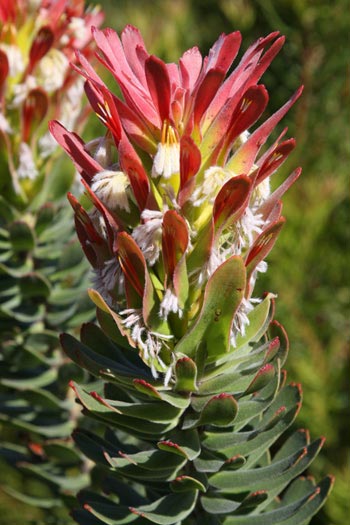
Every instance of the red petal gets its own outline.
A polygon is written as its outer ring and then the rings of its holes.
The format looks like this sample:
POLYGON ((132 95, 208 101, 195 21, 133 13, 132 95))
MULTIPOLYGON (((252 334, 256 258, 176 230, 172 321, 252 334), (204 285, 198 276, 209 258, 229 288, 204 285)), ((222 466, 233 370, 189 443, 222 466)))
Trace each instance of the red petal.
POLYGON ((93 204, 96 208, 101 214, 104 220, 106 226, 107 232, 107 236, 109 247, 111 252, 113 252, 114 244, 117 232, 122 228, 121 224, 118 220, 104 205, 91 189, 89 185, 83 179, 82 182, 93 204))
POLYGON ((149 183, 147 174, 139 157, 134 149, 128 139, 124 136, 120 142, 118 149, 120 165, 123 171, 127 174, 136 200, 140 210, 142 211, 146 206, 150 191, 149 183))
POLYGON ((45 14, 46 14, 47 18, 51 23, 53 28, 57 24, 67 5, 67 0, 58 0, 54 2, 48 2, 46 6, 45 6, 47 10, 45 14))
POLYGON ((145 67, 146 78, 151 97, 160 117, 162 124, 165 120, 169 120, 170 114, 170 102, 171 90, 169 76, 165 63, 157 57, 152 55, 146 60, 145 67))
POLYGON ((74 211, 76 232, 85 254, 91 265, 94 267, 98 267, 98 260, 97 253, 102 257, 104 252, 103 245, 107 247, 103 238, 97 233, 93 224, 87 212, 86 211, 72 194, 68 193, 67 197, 74 211), (94 249, 94 244, 98 245, 98 250, 94 249))
POLYGON ((17 4, 12 0, 2 0, 0 4, 0 20, 5 23, 8 22, 14 22, 16 19, 16 12, 17 4))
POLYGON ((212 100, 220 86, 225 76, 225 71, 217 69, 211 69, 206 75, 200 85, 198 90, 196 94, 193 112, 195 126, 198 127, 201 119, 204 113, 207 109, 212 100))
POLYGON ((2 94, 2 90, 9 72, 9 65, 7 56, 5 52, 0 49, 0 98, 2 94))
POLYGON ((263 85, 250 87, 245 93, 236 107, 232 115, 230 125, 224 137, 223 145, 218 147, 222 150, 223 162, 225 162, 231 147, 236 138, 244 131, 250 128, 255 123, 265 110, 268 102, 268 93, 266 89, 263 85))
POLYGON ((80 63, 83 69, 79 68, 75 63, 71 63, 71 67, 85 78, 90 81, 92 81, 95 85, 107 87, 102 80, 97 74, 95 70, 91 65, 84 55, 79 50, 75 50, 75 54, 77 62, 80 63))
POLYGON ((97 46, 102 52, 105 59, 98 55, 100 61, 106 68, 110 70, 118 82, 122 91, 126 103, 136 111, 143 118, 160 128, 162 124, 145 87, 141 84, 131 68, 126 58, 122 45, 116 32, 109 28, 102 31, 92 28, 93 33, 97 46))
POLYGON ((296 170, 292 172, 286 180, 275 190, 263 204, 257 212, 262 214, 264 218, 270 216, 272 210, 276 204, 281 198, 286 191, 290 188, 299 177, 302 171, 301 167, 296 169, 296 170))
POLYGON ((146 263, 143 255, 140 249, 132 237, 125 232, 120 232, 117 237, 116 247, 119 259, 125 278, 142 299, 145 285, 145 277, 146 263))
POLYGON ((85 91, 94 110, 104 124, 111 132, 117 147, 121 139, 123 132, 119 114, 115 102, 115 98, 109 90, 103 86, 98 86, 90 81, 85 83, 85 91))
MULTIPOLYGON (((282 36, 276 40, 271 46, 259 59, 254 69, 252 74, 249 79, 249 85, 258 81, 269 66, 275 57, 284 45, 286 37, 282 36)), ((271 33, 270 38, 276 36, 276 33, 271 33)), ((264 46, 272 40, 271 38, 266 42, 265 41, 264 46)))
POLYGON ((54 34, 50 26, 42 26, 39 30, 32 43, 29 54, 29 58, 28 73, 30 74, 33 70, 36 64, 43 58, 53 45, 54 39, 54 34))
POLYGON ((199 149, 196 145, 191 137, 183 136, 180 141, 180 189, 178 197, 178 202, 180 206, 184 205, 186 201, 190 196, 194 188, 195 183, 195 179, 194 177, 198 171, 201 165, 201 154, 199 149))
POLYGON ((165 270, 166 273, 169 280, 173 279, 172 278, 177 264, 187 249, 189 238, 187 226, 183 218, 174 210, 169 210, 164 214, 162 226, 162 252, 165 270))
POLYGON ((115 98, 115 103, 125 132, 131 141, 153 156, 157 152, 157 146, 156 137, 160 137, 160 132, 159 128, 155 128, 151 123, 147 123, 131 108, 118 98, 115 98))
POLYGON ((22 111, 22 142, 28 142, 30 138, 31 133, 35 130, 36 127, 40 125, 46 114, 48 109, 48 97, 45 91, 40 88, 36 88, 31 90, 27 96, 23 104, 22 111))
POLYGON ((147 52, 142 36, 139 30, 131 25, 127 25, 123 30, 121 34, 121 40, 126 58, 130 66, 140 82, 146 87, 145 64, 145 57, 150 55, 147 52))
POLYGON ((277 221, 270 225, 258 236, 249 252, 248 253, 246 259, 245 264, 247 268, 247 283, 249 283, 249 278, 256 267, 269 253, 273 247, 282 228, 286 220, 282 217, 277 221))
POLYGON ((202 65, 202 57, 200 52, 197 47, 193 47, 185 52, 182 56, 179 61, 179 67, 181 82, 182 86, 187 89, 191 92, 193 89, 200 73, 202 65))
POLYGON ((214 222, 217 235, 224 228, 229 226, 233 222, 239 219, 247 206, 252 186, 252 180, 247 175, 239 175, 241 176, 233 177, 227 181, 220 190, 215 200, 213 211, 214 222))
POLYGON ((269 44, 279 33, 275 32, 265 38, 260 39, 251 46, 245 53, 237 67, 226 80, 220 88, 212 102, 208 111, 211 114, 210 121, 217 115, 228 99, 234 97, 235 100, 250 86, 255 84, 269 64, 268 59, 272 60, 277 51, 275 49, 275 45, 278 47, 275 42, 262 58, 262 53, 265 46, 269 44))
POLYGON ((227 167, 238 173, 242 172, 247 173, 249 172, 256 158, 258 152, 280 120, 281 120, 290 108, 300 96, 302 92, 302 86, 295 93, 287 102, 284 106, 283 106, 258 128, 240 148, 227 164, 227 167))
POLYGON ((267 89, 262 85, 257 86, 252 86, 245 92, 234 113, 231 120, 231 127, 229 131, 229 136, 231 142, 241 133, 253 125, 261 115, 265 109, 269 99, 267 89))
POLYGON ((210 50, 208 56, 208 61, 207 68, 210 69, 214 68, 218 68, 222 70, 226 73, 229 68, 236 57, 237 54, 240 47, 242 38, 240 32, 236 31, 227 35, 222 34, 214 44, 210 50))
POLYGON ((285 141, 275 147, 265 159, 258 170, 258 173, 256 181, 256 185, 263 181, 266 178, 276 171, 286 159, 291 152, 296 147, 296 142, 293 138, 285 141))
POLYGON ((52 135, 55 139, 63 148, 71 158, 76 168, 82 175, 87 182, 91 182, 92 177, 98 172, 103 171, 103 167, 86 152, 84 148, 84 143, 79 136, 74 133, 67 130, 63 125, 56 121, 50 121, 49 125, 49 129, 52 135))

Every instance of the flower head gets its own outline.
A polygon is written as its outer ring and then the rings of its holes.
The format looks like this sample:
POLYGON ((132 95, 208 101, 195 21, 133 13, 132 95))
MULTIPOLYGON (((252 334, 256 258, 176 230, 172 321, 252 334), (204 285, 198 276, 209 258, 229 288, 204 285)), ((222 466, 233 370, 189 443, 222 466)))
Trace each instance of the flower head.
MULTIPOLYGON (((250 46, 234 70, 229 72, 240 46, 241 37, 238 32, 220 36, 205 58, 196 47, 186 51, 177 64, 167 64, 149 53, 137 28, 127 26, 119 37, 114 31, 93 29, 99 60, 112 74, 119 85, 122 97, 113 94, 83 55, 78 53, 81 74, 86 80, 85 91, 95 112, 106 127, 106 135, 87 145, 57 122, 51 122, 51 132, 71 157, 82 177, 85 189, 95 209, 94 220, 73 202, 78 220, 78 233, 91 263, 96 268, 115 258, 124 276, 117 291, 113 316, 122 332, 154 371, 165 373, 168 382, 177 351, 194 352, 184 340, 198 331, 205 335, 211 322, 224 323, 223 353, 228 344, 236 345, 237 335, 244 336, 254 302, 252 294, 257 273, 266 270, 265 259, 275 242, 284 220, 281 216, 281 196, 299 176, 300 170, 293 172, 279 188, 271 194, 269 180, 296 145, 293 139, 283 140, 285 130, 276 141, 262 151, 273 130, 300 95, 301 89, 265 122, 257 124, 268 103, 268 92, 259 81, 285 40, 274 32, 250 46), (227 311, 224 317, 220 308, 211 313, 210 306, 222 292, 227 311), (108 143, 109 152, 98 155, 100 145, 108 143), (103 236, 96 224, 96 213, 103 223, 103 236), (116 156, 118 160, 118 172, 109 171, 116 156), (245 269, 232 273, 237 264, 245 269), (229 289, 233 300, 225 300, 229 289), (225 291, 215 288, 219 282, 225 291)), ((108 299, 101 290, 101 301, 108 299)))

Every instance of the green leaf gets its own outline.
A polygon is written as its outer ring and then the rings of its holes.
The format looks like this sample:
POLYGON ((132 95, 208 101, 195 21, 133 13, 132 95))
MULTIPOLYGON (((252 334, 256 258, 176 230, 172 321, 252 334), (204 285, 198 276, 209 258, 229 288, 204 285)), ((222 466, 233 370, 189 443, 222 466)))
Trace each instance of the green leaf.
MULTIPOLYGON (((117 380, 124 384, 132 384, 135 377, 135 371, 134 367, 128 367, 124 365, 98 354, 69 334, 61 334, 61 343, 64 350, 69 357, 80 366, 84 368, 96 376, 102 376, 104 375, 111 380, 117 380)), ((143 370, 138 370, 137 374, 141 379, 152 380, 150 373, 146 375, 143 370)))
POLYGON ((311 492, 305 495, 300 499, 278 509, 262 513, 251 515, 240 515, 228 517, 224 521, 224 525, 278 525, 282 523, 285 525, 298 525, 308 523, 311 518, 319 509, 323 504, 328 495, 333 483, 333 478, 327 477, 311 492))
POLYGON ((228 351, 230 344, 230 334, 233 317, 242 300, 245 287, 245 269, 243 261, 240 257, 233 256, 226 261, 216 270, 207 283, 205 290, 202 309, 197 319, 194 324, 183 338, 178 343, 175 348, 175 352, 184 354, 190 357, 195 357, 196 351, 200 345, 205 344, 207 353, 207 362, 217 359, 220 355, 224 354, 228 351), (221 293, 217 293, 219 289, 221 293))
POLYGON ((216 515, 217 514, 228 514, 235 511, 240 505, 240 502, 232 500, 226 498, 218 497, 214 495, 209 495, 207 496, 203 496, 200 498, 201 504, 206 512, 216 515))
POLYGON ((323 441, 317 440, 307 447, 301 450, 294 451, 291 455, 278 461, 274 461, 269 465, 265 467, 246 469, 241 469, 237 471, 221 471, 211 476, 209 480, 210 485, 220 490, 230 493, 239 493, 246 490, 248 491, 271 490, 275 488, 280 491, 295 477, 305 470, 310 463, 318 453, 323 441))
POLYGON ((244 395, 255 393, 265 387, 274 377, 276 373, 275 367, 269 363, 259 369, 258 373, 254 377, 252 381, 246 390, 244 395))
MULTIPOLYGON (((267 328, 269 325, 273 312, 273 300, 275 296, 272 294, 267 294, 263 301, 258 304, 248 315, 249 323, 246 328, 245 335, 237 334, 236 339, 236 346, 233 353, 233 357, 236 358, 240 349, 249 343, 250 344, 258 342, 265 333, 267 328)), ((226 360, 226 356, 224 356, 218 361, 220 363, 226 360)))
POLYGON ((197 479, 187 475, 177 476, 179 477, 172 481, 170 486, 172 491, 176 493, 189 492, 196 490, 203 492, 207 492, 205 486, 197 479))
POLYGON ((51 462, 52 461, 60 466, 65 465, 80 465, 82 462, 82 458, 76 449, 72 445, 72 443, 67 443, 61 442, 55 441, 57 442, 47 442, 43 444, 43 448, 47 457, 49 457, 51 462))
POLYGON ((55 381, 57 377, 57 370, 52 368, 37 374, 30 377, 21 378, 15 379, 1 379, 0 384, 9 387, 14 388, 18 390, 33 389, 49 385, 55 381))
POLYGON ((240 454, 244 455, 261 453, 268 449, 276 440, 293 422, 298 412, 298 406, 292 410, 286 411, 281 411, 276 416, 274 421, 267 420, 266 428, 256 429, 244 432, 222 432, 218 433, 204 432, 203 445, 210 450, 223 452, 228 457, 240 454))
POLYGON ((50 282, 41 274, 36 272, 32 273, 22 277, 19 281, 19 287, 23 298, 48 298, 50 294, 51 288, 50 282))
POLYGON ((191 414, 188 414, 184 421, 183 426, 184 429, 191 428, 195 426, 210 425, 218 427, 224 427, 232 425, 238 410, 238 405, 235 399, 229 394, 223 393, 213 397, 207 402, 199 416, 195 417, 191 414))
POLYGON ((238 410, 238 405, 234 397, 228 394, 220 394, 217 396, 212 397, 205 406, 202 411, 199 420, 199 425, 213 425, 219 427, 224 427, 232 425, 238 410))
POLYGON ((37 465, 26 463, 21 463, 21 469, 42 479, 56 486, 59 486, 66 491, 76 492, 87 486, 89 482, 89 474, 79 474, 75 476, 58 475, 51 471, 47 468, 41 465, 37 465))
POLYGON ((80 334, 81 338, 81 342, 98 354, 107 358, 114 362, 127 366, 130 369, 134 370, 135 375, 139 374, 141 369, 147 373, 148 367, 143 362, 136 351, 132 347, 130 350, 126 351, 122 349, 117 345, 108 337, 104 333, 98 326, 92 323, 83 323, 80 334))
POLYGON ((175 368, 176 384, 175 382, 174 390, 178 392, 193 392, 197 390, 196 380, 197 378, 197 369, 196 365, 193 360, 186 356, 181 358, 176 361, 175 368))
MULTIPOLYGON (((80 514, 75 513, 73 517, 83 516, 83 521, 78 522, 84 525, 90 523, 93 525, 122 525, 135 522, 139 525, 138 516, 132 513, 129 508, 123 505, 118 505, 107 500, 104 502, 95 499, 84 503, 84 509, 98 519, 88 521, 85 514, 80 514)), ((140 523, 148 523, 145 519, 145 522, 140 523)))
POLYGON ((9 225, 9 229, 10 237, 12 248, 15 252, 29 251, 33 250, 35 246, 35 242, 34 235, 32 230, 26 222, 18 220, 9 225))
POLYGON ((197 429, 189 429, 187 430, 180 430, 172 434, 170 434, 166 440, 159 441, 157 445, 162 450, 181 455, 191 461, 195 459, 200 453, 201 448, 197 429))
POLYGON ((35 228, 36 234, 40 236, 41 233, 50 226, 55 217, 55 209, 52 203, 47 203, 37 211, 36 217, 35 228))
POLYGON ((144 380, 140 379, 135 379, 134 378, 133 383, 136 389, 137 390, 142 393, 145 394, 150 397, 156 399, 162 399, 160 392, 152 385, 144 380))
MULTIPOLYGON (((181 409, 168 404, 162 401, 155 401, 147 403, 138 401, 130 402, 103 399, 102 397, 95 393, 90 393, 96 400, 105 406, 107 406, 112 410, 122 415, 130 416, 131 417, 154 422, 170 422, 180 417, 182 413, 181 409)), ((142 425, 141 420, 140 423, 142 425)))
POLYGON ((223 455, 219 453, 215 454, 206 450, 203 448, 199 457, 194 460, 194 464, 198 472, 213 473, 217 472, 220 470, 234 470, 242 467, 246 462, 245 458, 241 455, 237 455, 226 460, 222 459, 223 455))
POLYGON ((125 454, 121 451, 115 452, 119 455, 116 457, 112 457, 105 453, 106 458, 110 465, 121 475, 131 478, 140 482, 151 481, 156 481, 163 482, 172 480, 184 466, 187 461, 186 459, 174 454, 168 454, 168 452, 159 450, 153 450, 131 454, 125 454))
POLYGON ((38 497, 32 497, 26 494, 20 492, 7 485, 1 487, 2 490, 17 500, 22 502, 35 508, 48 509, 61 506, 62 502, 60 498, 54 497, 50 498, 38 497))
MULTIPOLYGON (((135 348, 129 344, 127 337, 122 334, 118 327, 115 320, 109 312, 97 307, 96 310, 96 316, 99 323, 104 333, 118 345, 122 348, 125 349, 135 350, 135 348)), ((91 293, 89 293, 90 299, 91 297, 91 293)))
POLYGON ((73 421, 67 421, 63 423, 53 424, 48 425, 47 421, 43 421, 39 423, 35 423, 25 421, 22 419, 11 417, 5 416, 4 414, 0 414, 0 420, 16 428, 22 429, 28 432, 38 433, 45 437, 50 438, 65 437, 69 437, 72 431, 73 425, 73 421))
POLYGON ((149 505, 145 505, 130 509, 134 513, 140 516, 142 516, 154 523, 161 525, 172 525, 182 521, 191 513, 195 506, 198 492, 194 491, 190 492, 169 495, 162 498, 149 505))
POLYGON ((166 423, 157 423, 145 420, 141 421, 136 418, 122 415, 115 411, 111 410, 110 406, 104 404, 96 400, 96 398, 88 393, 83 389, 76 385, 74 385, 74 390, 83 405, 90 413, 92 415, 114 426, 123 428, 125 431, 134 433, 137 436, 148 438, 152 435, 155 437, 161 435, 165 432, 170 430, 176 426, 177 420, 166 423))

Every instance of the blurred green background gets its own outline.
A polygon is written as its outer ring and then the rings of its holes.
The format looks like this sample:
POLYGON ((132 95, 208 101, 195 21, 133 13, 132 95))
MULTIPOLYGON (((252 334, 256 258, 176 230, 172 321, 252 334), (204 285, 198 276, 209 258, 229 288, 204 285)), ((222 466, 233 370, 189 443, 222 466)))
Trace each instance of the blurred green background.
MULTIPOLYGON (((100 2, 107 12, 105 24, 119 31, 128 23, 140 28, 149 51, 168 61, 177 61, 182 52, 197 44, 204 55, 220 33, 241 30, 243 37, 242 52, 258 37, 277 29, 287 37, 286 45, 263 78, 270 94, 268 114, 277 109, 301 83, 306 87, 302 98, 286 117, 279 129, 286 125, 290 128, 288 135, 297 138, 298 147, 272 184, 276 184, 298 165, 303 166, 303 175, 284 199, 284 213, 287 223, 274 250, 269 257, 269 271, 258 281, 258 293, 268 290, 278 294, 276 318, 286 327, 290 339, 291 349, 287 366, 289 379, 303 383, 304 403, 296 425, 309 428, 313 438, 323 434, 327 440, 323 451, 309 473, 318 477, 330 472, 336 476, 335 487, 323 511, 312 520, 312 525, 345 525, 350 513, 349 421, 349 367, 350 297, 348 276, 350 267, 349 188, 350 143, 349 128, 349 48, 350 12, 347 0, 328 1, 322 0, 106 0, 100 2)), ((40 512, 11 502, 0 494, 0 525, 71 523, 63 517, 43 517, 40 512)))

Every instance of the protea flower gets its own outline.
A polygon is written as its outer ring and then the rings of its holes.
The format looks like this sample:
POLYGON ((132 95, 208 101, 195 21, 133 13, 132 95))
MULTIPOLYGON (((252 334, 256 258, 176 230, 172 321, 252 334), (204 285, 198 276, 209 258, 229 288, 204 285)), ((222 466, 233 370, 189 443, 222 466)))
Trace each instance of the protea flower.
POLYGON ((270 460, 269 447, 292 422, 301 404, 299 385, 285 385, 281 366, 285 360, 288 346, 284 330, 273 318, 273 294, 257 299, 253 293, 257 274, 267 269, 266 259, 283 225, 281 197, 301 173, 298 168, 271 194, 269 180, 296 145, 294 139, 285 139, 285 129, 275 141, 265 146, 273 130, 301 93, 300 88, 282 108, 260 125, 256 125, 268 103, 267 88, 257 83, 285 41, 275 32, 251 45, 233 72, 228 73, 240 47, 240 33, 221 35, 204 60, 196 47, 185 52, 177 64, 167 64, 148 53, 139 31, 127 25, 120 38, 114 31, 93 29, 99 60, 109 69, 118 84, 123 98, 113 95, 86 59, 78 52, 79 70, 86 79, 85 90, 92 107, 107 129, 105 135, 87 143, 56 121, 51 123, 51 133, 73 159, 92 206, 86 211, 72 195, 68 196, 74 210, 77 234, 96 275, 90 295, 96 305, 101 329, 89 324, 82 326, 82 344, 67 334, 61 337, 66 353, 78 364, 108 382, 94 392, 72 385, 86 412, 109 425, 104 439, 82 431, 75 433, 76 442, 88 456, 109 471, 105 485, 111 498, 85 493, 81 497, 85 510, 76 512, 78 523, 197 523, 230 524, 281 523, 306 523, 321 505, 330 484, 328 477, 319 487, 301 477, 291 483, 282 501, 274 500, 309 464, 322 442, 309 443, 307 431, 296 432, 270 460), (128 481, 120 485, 120 475, 128 481))
POLYGON ((49 508, 70 500, 69 495, 86 484, 87 476, 81 455, 74 451, 70 437, 77 414, 65 379, 72 374, 82 378, 81 372, 69 362, 59 347, 57 327, 73 330, 82 320, 94 316, 86 291, 88 284, 88 268, 74 235, 71 209, 62 193, 56 192, 56 199, 46 203, 50 169, 56 145, 47 130, 48 118, 58 117, 71 126, 81 126, 86 111, 81 109, 82 81, 69 65, 74 58, 74 48, 78 47, 85 56, 91 56, 91 33, 88 24, 101 22, 102 14, 98 9, 84 13, 84 2, 63 0, 55 1, 3 0, 0 6, 0 237, 0 389, 1 408, 0 419, 2 428, 1 455, 27 476, 41 479, 47 498, 33 497, 27 493, 24 499, 38 507, 49 508))
POLYGON ((3 152, 1 160, 2 179, 1 186, 9 199, 26 201, 34 196, 44 172, 44 167, 56 148, 47 130, 47 123, 50 118, 58 118, 68 126, 74 129, 84 118, 81 106, 83 88, 81 80, 72 69, 70 63, 74 58, 74 50, 79 49, 87 57, 91 57, 91 34, 90 27, 101 23, 103 16, 98 8, 84 13, 84 0, 41 0, 37 1, 23 0, 3 0, 0 7, 0 144, 3 152), (15 192, 11 197, 11 190, 15 192))

